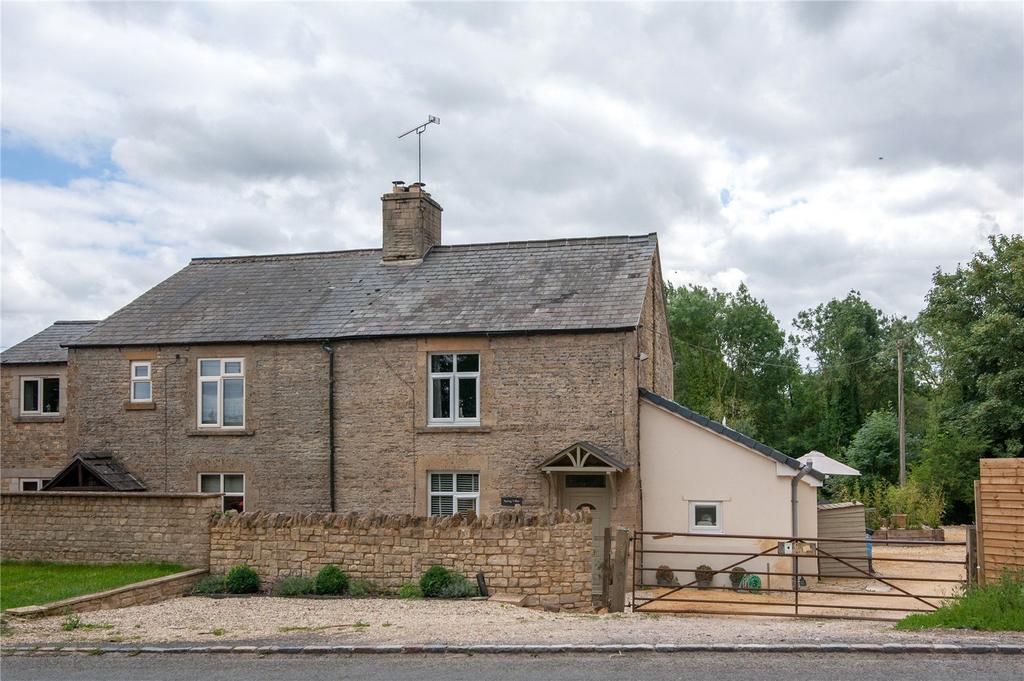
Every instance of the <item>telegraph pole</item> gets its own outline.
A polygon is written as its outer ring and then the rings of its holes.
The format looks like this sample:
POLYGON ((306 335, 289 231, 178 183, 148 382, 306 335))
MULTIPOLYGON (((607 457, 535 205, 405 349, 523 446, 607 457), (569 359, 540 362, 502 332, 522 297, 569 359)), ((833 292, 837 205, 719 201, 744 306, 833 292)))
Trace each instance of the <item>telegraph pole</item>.
POLYGON ((904 357, 903 340, 897 341, 898 369, 898 406, 899 450, 899 483, 902 488, 906 483, 906 448, 905 425, 904 380, 904 357))

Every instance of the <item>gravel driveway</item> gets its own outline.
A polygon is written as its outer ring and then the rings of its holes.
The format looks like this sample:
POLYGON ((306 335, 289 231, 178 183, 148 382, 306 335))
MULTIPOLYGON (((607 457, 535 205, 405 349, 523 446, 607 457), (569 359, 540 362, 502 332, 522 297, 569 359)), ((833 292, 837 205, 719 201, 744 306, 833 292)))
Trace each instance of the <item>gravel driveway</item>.
POLYGON ((1023 634, 991 634, 962 631, 899 632, 884 623, 756 617, 721 617, 639 614, 594 615, 544 612, 494 602, 474 601, 371 599, 346 599, 330 600, 263 597, 242 599, 214 599, 190 596, 156 604, 80 614, 82 626, 69 632, 62 629, 63 617, 11 621, 2 639, 4 644, 103 642, 145 643, 196 642, 224 644, 243 641, 263 644, 274 642, 341 644, 510 643, 654 643, 863 642, 936 642, 969 639, 979 642, 1024 642, 1023 634))

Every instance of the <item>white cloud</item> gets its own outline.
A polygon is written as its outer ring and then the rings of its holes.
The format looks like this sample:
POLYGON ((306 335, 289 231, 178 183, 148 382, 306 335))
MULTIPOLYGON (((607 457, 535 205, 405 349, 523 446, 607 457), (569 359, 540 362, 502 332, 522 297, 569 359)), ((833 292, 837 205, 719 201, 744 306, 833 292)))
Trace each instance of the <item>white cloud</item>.
POLYGON ((1022 30, 1017 6, 1001 4, 733 5, 349 4, 5 4, 3 11, 2 115, 5 137, 86 166, 117 168, 62 187, 3 181, 2 345, 10 345, 58 318, 103 317, 198 255, 365 247, 379 244, 379 196, 392 179, 415 180, 415 140, 394 137, 432 112, 443 121, 424 136, 424 179, 445 208, 446 242, 659 231, 666 275, 676 283, 697 282, 731 289, 744 280, 786 322, 799 310, 856 287, 888 311, 912 315, 919 309, 933 269, 966 260, 989 232, 1021 232, 1024 173, 1022 30))

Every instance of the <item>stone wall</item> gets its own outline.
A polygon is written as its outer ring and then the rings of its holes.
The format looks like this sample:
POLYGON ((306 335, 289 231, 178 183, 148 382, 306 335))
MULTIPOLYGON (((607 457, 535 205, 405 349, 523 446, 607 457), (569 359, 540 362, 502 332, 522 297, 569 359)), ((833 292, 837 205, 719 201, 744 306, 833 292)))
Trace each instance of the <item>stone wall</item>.
POLYGON ((205 567, 208 563, 210 546, 208 526, 212 514, 220 508, 220 496, 207 494, 178 494, 67 492, 30 492, 26 493, 6 493, 0 496, 0 518, 3 530, 0 552, 4 560, 41 560, 74 563, 171 562, 191 567, 205 567))
POLYGON ((482 571, 492 592, 525 594, 528 605, 558 605, 564 608, 587 608, 591 606, 592 577, 591 566, 592 546, 590 513, 528 516, 513 511, 475 518, 426 518, 409 516, 313 514, 244 514, 219 518, 211 522, 210 573, 223 574, 238 564, 250 564, 267 584, 289 575, 314 575, 323 565, 336 564, 348 572, 353 579, 371 579, 383 586, 394 587, 417 579, 430 565, 439 564, 470 577, 482 571))
POLYGON ((66 373, 66 364, 4 365, 0 370, 0 443, 0 450, 3 454, 0 475, 3 479, 2 490, 18 491, 17 480, 24 478, 46 479, 51 477, 65 466, 68 459, 65 429, 65 416, 69 407, 66 373), (60 415, 21 415, 19 402, 20 396, 20 378, 25 377, 43 377, 56 376, 60 378, 60 415))

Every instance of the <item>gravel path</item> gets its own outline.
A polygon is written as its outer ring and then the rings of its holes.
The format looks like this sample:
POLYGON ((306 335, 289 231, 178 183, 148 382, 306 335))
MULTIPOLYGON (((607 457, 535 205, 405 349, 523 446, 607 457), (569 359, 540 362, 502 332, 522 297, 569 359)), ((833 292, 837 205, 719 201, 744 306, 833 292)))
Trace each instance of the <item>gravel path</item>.
POLYGON ((187 597, 152 605, 80 614, 82 627, 68 632, 62 629, 63 617, 11 621, 2 638, 4 644, 54 644, 87 642, 142 643, 194 642, 223 644, 246 642, 265 644, 273 642, 338 644, 515 643, 646 643, 885 642, 937 642, 961 640, 1024 643, 1024 634, 999 634, 959 631, 900 632, 885 623, 757 617, 723 617, 635 614, 593 615, 543 612, 494 602, 379 599, 347 599, 331 600, 279 598, 217 599, 187 597))

